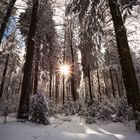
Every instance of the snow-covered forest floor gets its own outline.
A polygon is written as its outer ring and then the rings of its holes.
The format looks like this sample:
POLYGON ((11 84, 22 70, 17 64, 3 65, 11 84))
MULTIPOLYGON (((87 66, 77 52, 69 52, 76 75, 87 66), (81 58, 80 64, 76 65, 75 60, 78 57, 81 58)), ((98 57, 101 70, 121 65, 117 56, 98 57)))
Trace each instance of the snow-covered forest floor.
POLYGON ((19 122, 16 121, 15 118, 9 117, 7 123, 5 124, 4 125, 1 119, 0 124, 0 140, 64 140, 114 140, 138 140, 140 139, 140 135, 135 131, 135 126, 133 121, 129 122, 125 123, 127 124, 121 123, 120 123, 99 122, 95 124, 88 125, 84 123, 83 119, 78 116, 72 116, 68 117, 58 116, 60 117, 52 118, 50 119, 51 125, 46 125, 48 126, 43 125, 39 125, 28 122, 23 123, 19 122))

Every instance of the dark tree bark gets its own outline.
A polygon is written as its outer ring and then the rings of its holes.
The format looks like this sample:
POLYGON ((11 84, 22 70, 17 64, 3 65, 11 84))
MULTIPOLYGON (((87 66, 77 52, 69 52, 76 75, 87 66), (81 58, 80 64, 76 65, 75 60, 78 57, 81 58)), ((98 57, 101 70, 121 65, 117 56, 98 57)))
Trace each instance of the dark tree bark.
POLYGON ((70 45, 71 53, 72 63, 72 67, 71 80, 71 93, 73 97, 73 100, 76 101, 77 97, 76 89, 75 84, 75 71, 74 64, 75 66, 74 61, 74 53, 72 40, 73 38, 73 33, 71 27, 71 22, 70 25, 70 45))
POLYGON ((115 90, 115 86, 114 88, 115 83, 114 85, 113 73, 111 68, 109 68, 109 71, 111 83, 112 93, 114 98, 116 97, 115 90))
POLYGON ((21 71, 19 82, 17 92, 17 94, 19 94, 21 90, 22 82, 23 77, 23 73, 21 71))
POLYGON ((107 83, 104 72, 103 74, 103 78, 105 86, 105 93, 108 99, 109 98, 110 100, 110 96, 108 90, 107 86, 108 88, 107 83))
POLYGON ((49 50, 49 78, 50 76, 49 85, 49 95, 50 101, 52 98, 52 87, 53 75, 52 77, 53 73, 53 63, 52 58, 53 60, 54 52, 52 42, 52 38, 51 37, 47 35, 46 38, 47 42, 49 45, 48 44, 49 50))
POLYGON ((63 105, 65 102, 65 78, 63 74, 63 88, 62 86, 63 90, 62 88, 63 96, 62 94, 63 105))
MULTIPOLYGON (((62 83, 62 101, 64 105, 65 102, 65 78, 63 74, 62 83)), ((66 52, 65 54, 66 44, 66 28, 65 26, 65 31, 64 40, 63 53, 63 64, 64 66, 66 62, 64 61, 66 61, 65 58, 66 52)))
POLYGON ((8 7, 7 12, 3 20, 0 30, 0 45, 3 37, 3 35, 5 30, 9 19, 11 15, 14 5, 16 1, 17 0, 11 0, 8 7))
POLYGON ((90 68, 88 66, 88 83, 89 87, 90 99, 92 100, 93 99, 92 90, 91 80, 90 73, 90 68))
POLYGON ((52 97, 52 67, 50 63, 50 70, 49 74, 50 78, 49 85, 49 98, 51 101, 52 97))
POLYGON ((7 55, 5 66, 2 77, 1 85, 0 90, 0 99, 2 97, 4 89, 4 84, 6 76, 8 65, 9 60, 10 56, 9 52, 7 55))
POLYGON ((34 82, 34 94, 36 94, 38 90, 38 81, 39 73, 39 69, 40 55, 40 46, 37 46, 36 51, 35 65, 35 69, 34 82))
POLYGON ((13 58, 14 56, 13 60, 14 58, 12 66, 8 75, 9 75, 7 82, 7 85, 4 91, 4 95, 5 93, 7 100, 9 95, 8 93, 8 90, 11 84, 12 78, 13 78, 12 75, 15 67, 16 57, 14 55, 13 58))
POLYGON ((74 101, 76 101, 77 97, 75 86, 75 81, 74 74, 72 74, 71 77, 71 93, 74 101))
POLYGON ((119 80, 118 75, 116 69, 115 71, 116 83, 117 85, 119 97, 121 98, 122 93, 121 92, 121 88, 119 84, 120 83, 119 80))
POLYGON ((27 40, 27 48, 26 59, 24 67, 24 72, 22 84, 21 94, 19 107, 17 117, 19 119, 28 119, 29 113, 29 98, 32 86, 32 71, 33 59, 35 47, 34 46, 35 44, 34 39, 36 30, 37 22, 37 18, 38 8, 39 0, 33 0, 33 6, 32 10, 31 21, 30 25, 29 34, 27 40))
POLYGON ((56 73, 55 86, 55 103, 57 104, 58 103, 58 99, 59 89, 59 78, 57 73, 56 73))
POLYGON ((53 74, 52 87, 52 100, 55 101, 55 74, 53 74))
MULTIPOLYGON (((109 5, 113 21, 115 31, 117 46, 120 59, 120 62, 122 70, 122 74, 126 91, 127 96, 128 100, 128 103, 131 104, 135 112, 136 111, 140 111, 140 93, 136 76, 135 70, 133 65, 132 58, 129 47, 128 42, 126 31, 122 17, 119 7, 118 3, 117 5, 117 0, 107 0, 109 1, 109 5)), ((137 115, 135 115, 136 123, 136 128, 140 133, 140 119, 139 121, 137 115)))
POLYGON ((97 71, 96 69, 97 73, 97 77, 98 87, 99 96, 98 97, 100 101, 102 97, 101 98, 102 95, 101 90, 100 79, 98 66, 98 62, 96 62, 96 67, 97 71))
MULTIPOLYGON (((114 85, 113 74, 111 68, 109 67, 109 73, 111 84, 112 94, 115 99, 115 89, 114 85)), ((107 61, 108 65, 110 65, 110 59, 111 59, 108 49, 107 49, 106 53, 107 57, 107 61)))

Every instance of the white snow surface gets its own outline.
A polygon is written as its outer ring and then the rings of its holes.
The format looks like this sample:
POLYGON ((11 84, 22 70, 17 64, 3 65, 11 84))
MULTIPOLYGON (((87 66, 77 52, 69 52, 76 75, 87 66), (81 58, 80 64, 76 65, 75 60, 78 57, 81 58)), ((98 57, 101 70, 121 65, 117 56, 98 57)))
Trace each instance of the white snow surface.
POLYGON ((125 124, 121 123, 110 123, 100 122, 96 124, 92 124, 90 125, 84 124, 82 119, 79 116, 65 117, 60 116, 56 118, 51 118, 51 125, 44 126, 44 125, 35 124, 28 122, 23 123, 19 122, 18 122, 14 119, 8 119, 8 121, 5 125, 1 120, 0 125, 0 140, 140 140, 140 134, 138 134, 135 130, 135 126, 133 121, 125 124))

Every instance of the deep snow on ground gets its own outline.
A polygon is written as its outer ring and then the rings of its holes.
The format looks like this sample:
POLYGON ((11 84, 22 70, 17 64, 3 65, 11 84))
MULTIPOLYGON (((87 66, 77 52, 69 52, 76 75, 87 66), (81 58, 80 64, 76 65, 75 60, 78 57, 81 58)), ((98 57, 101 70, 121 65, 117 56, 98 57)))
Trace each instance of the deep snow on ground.
POLYGON ((16 122, 15 119, 8 121, 6 124, 0 123, 0 140, 140 140, 140 135, 135 131, 135 127, 134 122, 128 122, 127 124, 117 123, 106 123, 102 122, 95 124, 90 125, 84 124, 82 119, 81 118, 77 116, 69 117, 69 119, 65 117, 60 116, 56 118, 51 118, 51 125, 43 126, 45 125, 39 125, 28 122, 23 123, 19 122, 16 122))

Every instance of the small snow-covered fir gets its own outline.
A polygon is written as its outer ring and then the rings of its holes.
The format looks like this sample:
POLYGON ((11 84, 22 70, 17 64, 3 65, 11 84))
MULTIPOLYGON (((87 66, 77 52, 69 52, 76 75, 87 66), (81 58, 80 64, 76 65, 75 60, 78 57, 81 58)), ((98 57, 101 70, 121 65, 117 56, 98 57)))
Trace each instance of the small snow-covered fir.
POLYGON ((30 120, 36 123, 46 124, 44 125, 50 124, 48 118, 49 115, 47 114, 49 113, 48 106, 48 102, 44 94, 40 92, 37 92, 36 94, 31 97, 30 104, 30 120))

